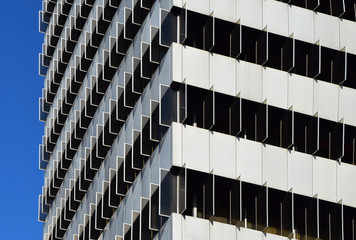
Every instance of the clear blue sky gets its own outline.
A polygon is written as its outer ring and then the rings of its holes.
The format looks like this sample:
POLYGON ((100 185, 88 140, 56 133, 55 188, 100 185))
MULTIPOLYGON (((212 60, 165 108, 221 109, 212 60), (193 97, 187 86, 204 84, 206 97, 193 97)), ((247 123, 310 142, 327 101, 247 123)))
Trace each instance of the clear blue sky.
POLYGON ((42 239, 42 223, 37 221, 38 195, 40 194, 43 183, 43 171, 38 170, 38 148, 43 132, 43 123, 38 121, 38 101, 43 85, 43 78, 38 75, 38 57, 43 39, 43 34, 38 32, 38 12, 41 7, 41 0, 10 0, 1 2, 0 13, 0 83, 0 142, 0 160, 1 164, 0 171, 0 240, 27 239, 27 240, 42 239))

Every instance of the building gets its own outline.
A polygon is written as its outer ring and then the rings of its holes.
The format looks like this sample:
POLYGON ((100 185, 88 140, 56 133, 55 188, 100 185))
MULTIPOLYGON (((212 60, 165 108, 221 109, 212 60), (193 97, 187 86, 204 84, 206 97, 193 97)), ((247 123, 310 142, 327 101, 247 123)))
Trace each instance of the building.
POLYGON ((44 170, 44 184, 39 200, 39 220, 43 222, 43 240, 65 239, 76 240, 99 239, 103 240, 134 239, 301 239, 356 240, 356 107, 356 25, 355 0, 295 1, 247 0, 43 0, 43 8, 40 12, 40 31, 44 32, 43 51, 40 55, 40 74, 46 78, 40 103, 40 119, 45 122, 43 141, 40 147, 39 166, 44 170))

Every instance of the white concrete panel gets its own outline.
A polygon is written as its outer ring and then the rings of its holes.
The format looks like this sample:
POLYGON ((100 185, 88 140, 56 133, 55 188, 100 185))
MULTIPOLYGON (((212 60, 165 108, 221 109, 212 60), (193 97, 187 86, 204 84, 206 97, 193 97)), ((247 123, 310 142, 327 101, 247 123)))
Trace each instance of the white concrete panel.
POLYGON ((321 199, 333 202, 337 202, 336 195, 336 185, 337 179, 336 174, 336 170, 338 162, 336 161, 318 157, 313 160, 313 195, 318 194, 318 197, 321 199))
POLYGON ((159 67, 159 80, 161 84, 167 85, 169 86, 172 80, 172 48, 169 48, 169 49, 162 61, 159 67))
POLYGON ((173 230, 172 240, 179 240, 183 239, 182 236, 182 215, 174 213, 172 213, 171 218, 172 218, 172 222, 173 230))
POLYGON ((289 8, 289 32, 288 36, 294 33, 294 37, 299 40, 305 41, 310 43, 314 43, 314 27, 313 12, 304 8, 302 8, 291 5, 289 8))
POLYGON ((150 183, 154 183, 158 185, 160 183, 159 178, 159 162, 160 164, 159 157, 159 152, 157 148, 156 149, 151 156, 150 161, 150 183))
POLYGON ((356 90, 351 88, 343 87, 344 88, 339 88, 339 115, 338 115, 340 119, 344 118, 345 125, 346 124, 356 126, 356 112, 355 108, 356 98, 356 90))
POLYGON ((347 51, 354 54, 356 53, 356 43, 355 45, 356 39, 356 24, 355 22, 343 19, 343 20, 339 22, 340 24, 340 49, 341 49, 345 46, 347 47, 347 51))
POLYGON ((262 240, 263 234, 263 232, 242 227, 237 229, 237 235, 236 239, 249 240, 251 239, 256 240, 262 240))
POLYGON ((159 153, 160 159, 160 168, 163 168, 168 170, 171 168, 172 164, 172 157, 173 153, 172 152, 173 148, 172 139, 172 128, 169 128, 165 135, 161 141, 159 145, 160 149, 160 155, 159 153))
POLYGON ((150 87, 151 93, 151 100, 154 100, 158 102, 160 100, 159 89, 160 89, 159 84, 159 73, 156 71, 153 77, 151 78, 150 83, 151 89, 150 87))
POLYGON ((335 121, 338 121, 337 117, 338 109, 338 90, 339 86, 334 84, 329 83, 322 81, 314 81, 314 112, 318 112, 320 118, 324 118, 335 121))
POLYGON ((216 240, 227 239, 232 240, 236 239, 236 226, 218 222, 214 221, 210 223, 210 240, 216 240))
POLYGON ((210 232, 209 229, 209 221, 203 219, 186 216, 185 219, 183 233, 184 231, 184 240, 204 240, 209 239, 210 232))
POLYGON ((180 82, 184 81, 183 80, 182 73, 182 45, 175 43, 174 42, 171 46, 172 50, 172 75, 173 81, 180 82))
POLYGON ((236 61, 236 74, 237 72, 236 81, 236 91, 237 93, 241 92, 241 97, 248 99, 253 101, 262 102, 262 67, 258 65, 249 63, 242 61, 236 61))
POLYGON ((236 82, 235 79, 236 79, 235 75, 236 71, 235 72, 236 61, 235 59, 216 54, 209 55, 210 59, 210 86, 214 85, 214 91, 228 94, 232 96, 236 96, 235 87, 236 82))
POLYGON ((222 229, 223 231, 222 238, 219 239, 227 239, 232 240, 236 239, 236 230, 237 230, 236 226, 228 224, 223 224, 222 229))
POLYGON ((204 172, 209 172, 209 131, 190 126, 183 126, 183 162, 187 163, 187 168, 204 172))
POLYGON ((316 13, 314 14, 315 26, 314 30, 315 32, 315 36, 314 40, 315 42, 319 40, 320 38, 322 46, 324 46, 335 49, 340 49, 339 46, 339 19, 335 17, 328 15, 320 13, 316 13))
POLYGON ((187 84, 202 88, 208 89, 210 88, 209 83, 209 52, 189 47, 183 46, 183 79, 186 78, 187 84))
POLYGON ((355 186, 356 178, 356 166, 348 164, 342 163, 341 164, 337 166, 338 170, 337 175, 338 175, 337 186, 337 201, 342 200, 345 205, 356 207, 356 190, 355 186))
POLYGON ((181 8, 183 7, 183 1, 181 0, 173 0, 173 5, 178 7, 181 8))
POLYGON ((173 4, 174 4, 172 0, 167 0, 169 1, 160 1, 160 8, 162 9, 166 9, 164 10, 170 11, 173 6, 173 4))
POLYGON ((172 130, 172 159, 172 164, 175 166, 179 166, 180 168, 183 164, 182 159, 182 125, 178 123, 173 122, 171 126, 172 130))
POLYGON ((262 144, 258 143, 257 142, 239 138, 236 142, 237 144, 237 176, 241 176, 241 180, 247 182, 260 185, 262 184, 262 144))
POLYGON ((235 144, 236 139, 235 137, 220 133, 216 132, 210 132, 210 171, 214 169, 214 174, 217 175, 226 177, 234 179, 236 178, 236 158, 235 154, 236 142, 235 144))
POLYGON ((214 17, 227 20, 233 22, 237 22, 238 19, 236 17, 236 10, 237 0, 210 0, 210 12, 214 11, 214 17))
POLYGON ((223 232, 223 225, 225 224, 218 222, 214 221, 210 223, 210 236, 209 240, 219 240, 224 238, 222 238, 223 232))
POLYGON ((290 151, 288 154, 288 189, 293 188, 293 192, 299 194, 306 196, 313 197, 313 158, 311 155, 298 152, 294 151, 290 151))
POLYGON ((262 30, 263 28, 262 24, 263 6, 263 1, 261 0, 237 0, 237 14, 238 12, 237 18, 240 19, 241 17, 241 24, 257 29, 262 30))
POLYGON ((267 26, 268 31, 271 32, 284 36, 289 36, 288 33, 288 8, 289 8, 287 4, 273 0, 266 0, 264 1, 263 2, 263 26, 267 26))
POLYGON ((210 0, 198 0, 200 1, 194 0, 184 0, 184 1, 186 4, 187 9, 197 12, 202 13, 206 15, 208 15, 210 14, 209 9, 209 4, 210 0))
POLYGON ((293 107, 294 111, 310 115, 312 115, 316 112, 313 113, 313 79, 307 78, 299 75, 293 74, 289 76, 289 80, 288 89, 289 87, 288 96, 288 105, 289 107, 293 105, 293 107))
POLYGON ((288 160, 288 151, 282 148, 277 147, 269 145, 264 145, 266 146, 262 146, 263 151, 262 153, 263 179, 263 183, 267 182, 268 187, 279 189, 284 191, 288 191, 287 181, 288 165, 287 166, 288 160))
POLYGON ((156 235, 160 235, 159 239, 162 240, 170 240, 172 239, 174 235, 173 233, 173 229, 175 226, 173 224, 173 216, 171 216, 167 221, 162 229, 161 229, 159 234, 156 235))
POLYGON ((150 14, 151 18, 150 17, 151 23, 151 25, 154 26, 159 27, 160 25, 160 17, 159 19, 160 13, 159 14, 160 10, 159 2, 155 2, 151 10, 150 14))
POLYGON ((267 233, 265 236, 264 234, 262 239, 265 240, 285 240, 289 238, 286 237, 273 234, 267 233))
POLYGON ((274 106, 285 109, 286 109, 290 108, 287 105, 288 101, 287 97, 288 89, 288 74, 289 73, 270 68, 266 68, 263 70, 263 98, 261 99, 267 99, 267 103, 274 106))

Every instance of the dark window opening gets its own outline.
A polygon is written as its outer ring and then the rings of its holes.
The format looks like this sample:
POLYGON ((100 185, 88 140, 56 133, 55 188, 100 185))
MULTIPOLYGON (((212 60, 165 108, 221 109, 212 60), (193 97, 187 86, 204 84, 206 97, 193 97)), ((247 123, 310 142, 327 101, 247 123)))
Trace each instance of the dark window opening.
POLYGON ((250 140, 258 141, 261 142, 267 139, 267 105, 264 103, 258 103, 248 100, 242 99, 242 131, 239 136, 245 137, 250 140))
POLYGON ((260 63, 264 61, 267 56, 261 52, 261 53, 257 51, 259 50, 263 51, 262 50, 264 46, 266 52, 267 48, 266 42, 267 38, 267 32, 262 33, 261 31, 251 28, 243 26, 242 27, 242 53, 239 57, 239 59, 244 60, 248 62, 255 63, 260 63), (264 37, 260 35, 265 35, 265 39, 264 37), (264 55, 264 60, 263 58, 264 55))
MULTIPOLYGON (((121 196, 125 196, 126 192, 127 192, 130 185, 125 181, 124 176, 124 166, 123 162, 120 166, 116 175, 116 193, 121 196)), ((123 159, 119 159, 120 162, 122 162, 125 160, 123 159)))
POLYGON ((106 221, 102 216, 104 215, 102 204, 103 206, 103 199, 101 199, 97 205, 95 212, 94 214, 93 212, 93 216, 95 216, 95 229, 102 230, 105 228, 107 222, 106 221))
POLYGON ((215 32, 214 41, 215 39, 213 50, 212 50, 214 53, 221 54, 225 56, 230 56, 237 57, 241 50, 237 49, 232 49, 232 46, 236 46, 236 47, 240 46, 240 25, 225 21, 222 20, 217 18, 213 18, 215 19, 215 29, 214 27, 215 32))
POLYGON ((326 240, 331 240, 329 239, 337 240, 341 240, 342 238, 341 233, 342 235, 342 230, 341 226, 342 226, 341 208, 341 204, 337 204, 329 202, 323 201, 319 201, 319 239, 326 240))
MULTIPOLYGON (((141 235, 141 239, 154 239, 150 237, 152 237, 150 228, 149 223, 149 205, 148 200, 144 199, 141 199, 142 205, 143 206, 140 217, 141 217, 141 229, 140 233, 141 235)), ((154 231, 151 232, 155 233, 154 231)))
POLYGON ((132 165, 133 163, 133 168, 138 169, 142 169, 148 158, 148 156, 145 156, 141 154, 141 147, 142 149, 141 142, 141 135, 139 131, 135 131, 134 129, 133 134, 133 138, 137 138, 132 141, 134 141, 133 146, 133 152, 132 150, 133 157, 132 155, 133 160, 132 165))
POLYGON ((293 111, 273 107, 269 107, 268 111, 268 138, 265 143, 276 146, 285 148, 289 148, 293 145, 292 132, 293 131, 292 127, 293 111))
POLYGON ((117 100, 117 104, 116 105, 118 109, 117 111, 117 115, 116 117, 119 121, 124 122, 125 122, 130 112, 130 110, 129 108, 125 106, 125 98, 124 89, 120 87, 118 87, 118 94, 119 96, 117 100))
POLYGON ((159 187, 157 186, 151 185, 151 193, 152 193, 150 201, 150 210, 151 224, 150 228, 155 230, 159 230, 163 225, 168 218, 159 215, 159 187))
POLYGON ((134 4, 133 11, 133 23, 140 25, 142 25, 144 21, 145 20, 147 15, 148 15, 149 11, 147 8, 141 7, 141 0, 136 0, 136 3, 134 4))
POLYGON ((159 107, 159 103, 157 102, 151 101, 151 117, 150 122, 151 126, 150 133, 150 137, 152 141, 159 142, 160 140, 164 135, 168 128, 168 127, 161 125, 160 124, 159 107))
POLYGON ((154 149, 158 143, 153 141, 151 141, 150 134, 150 119, 147 117, 142 116, 142 123, 141 140, 142 144, 141 145, 141 150, 143 155, 150 156, 154 149))
POLYGON ((356 238, 356 210, 353 208, 347 206, 343 206, 343 214, 344 232, 344 239, 355 240, 356 238))
POLYGON ((116 178, 118 177, 117 174, 115 174, 112 179, 110 183, 108 193, 109 191, 109 200, 108 205, 113 206, 118 206, 120 204, 121 200, 120 196, 117 192, 116 190, 117 186, 117 182, 116 178))
POLYGON ((219 222, 236 225, 240 220, 240 181, 235 180, 221 177, 219 176, 215 176, 215 213, 214 220, 219 222))
POLYGON ((160 115, 160 123, 161 125, 170 126, 172 122, 176 122, 177 120, 177 91, 175 91, 171 88, 163 85, 161 85, 161 94, 160 115))
POLYGON ((163 10, 161 10, 161 36, 160 43, 165 46, 169 47, 173 42, 177 42, 177 16, 170 12, 163 10))
POLYGON ((161 207, 160 211, 161 215, 169 216, 173 213, 177 213, 177 176, 173 174, 173 172, 162 169, 161 170, 161 178, 162 178, 160 186, 160 200, 161 204, 160 207, 161 207))
POLYGON ((355 165, 356 163, 356 129, 350 126, 346 125, 345 128, 345 135, 344 142, 345 140, 344 151, 344 155, 342 159, 342 163, 343 162, 355 165))
POLYGON ((154 27, 151 27, 151 44, 149 49, 150 51, 150 61, 155 63, 158 64, 159 64, 164 57, 168 49, 168 47, 160 44, 160 36, 159 29, 154 27))
POLYGON ((187 194, 186 209, 184 214, 195 217, 209 219, 213 214, 213 175, 194 171, 187 169, 187 194))
POLYGON ((346 0, 344 1, 345 5, 345 12, 346 13, 342 14, 342 18, 347 19, 353 21, 355 21, 356 20, 355 15, 355 1, 353 0, 346 0))
POLYGON ((124 173, 124 181, 130 183, 134 182, 135 179, 137 175, 137 171, 134 169, 133 169, 132 148, 130 145, 125 145, 125 151, 126 153, 124 165, 125 168, 124 173))
MULTIPOLYGON (((312 10, 317 10, 320 5, 320 0, 306 0, 306 8, 312 10)), ((329 0, 325 0, 327 1, 329 0)))
POLYGON ((135 219, 133 219, 132 228, 132 239, 129 240, 140 240, 140 217, 139 213, 135 212, 133 212, 133 218, 137 218, 135 219))
POLYGON ((330 159, 336 160, 343 156, 343 151, 343 123, 337 123, 330 121, 322 119, 320 121, 319 145, 319 150, 317 153, 318 156, 330 159))
POLYGON ((319 118, 316 116, 309 116, 298 113, 294 113, 294 142, 295 150, 301 152, 307 153, 310 154, 314 154, 318 151, 319 147, 318 142, 318 138, 319 118))
POLYGON ((187 102, 190 104, 187 104, 187 116, 184 123, 202 128, 209 129, 213 126, 214 122, 213 107, 214 92, 210 90, 210 91, 205 90, 197 87, 189 86, 187 88, 187 102))
MULTIPOLYGON (((344 86, 356 89, 356 78, 355 80, 356 72, 356 68, 352 66, 356 66, 356 55, 347 54, 347 74, 346 79, 348 79, 344 82, 344 86)), ((355 4, 355 9, 356 7, 356 2, 355 4)))
POLYGON ((319 65, 319 48, 320 46, 316 44, 312 45, 298 40, 295 40, 295 66, 294 73, 304 76, 314 78, 318 76, 320 72, 319 65))
POLYGON ((118 27, 117 25, 118 30, 117 30, 119 34, 118 36, 118 40, 117 49, 116 49, 119 54, 121 54, 125 55, 132 41, 132 40, 125 38, 125 34, 124 25, 119 23, 118 22, 118 27))
POLYGON ((190 11, 187 11, 187 20, 188 22, 186 26, 187 28, 187 35, 184 44, 190 46, 200 49, 205 49, 204 47, 205 39, 205 34, 204 27, 207 21, 207 16, 190 11))
POLYGON ((124 33, 124 37, 129 40, 133 40, 135 37, 140 28, 140 25, 134 23, 132 15, 132 10, 128 8, 125 8, 125 18, 124 33))
POLYGON ((267 226, 267 220, 266 197, 266 187, 243 182, 242 185, 242 218, 247 228, 253 229, 261 231, 265 231, 267 226))
POLYGON ((149 79, 147 78, 143 78, 141 72, 141 60, 137 59, 133 59, 134 63, 133 70, 133 91, 136 93, 142 93, 145 88, 149 82, 149 79))
POLYGON ((123 240, 133 240, 131 238, 131 234, 132 228, 130 226, 126 225, 125 224, 126 228, 126 229, 124 227, 124 232, 126 230, 126 232, 125 232, 123 240))
POLYGON ((138 100, 140 96, 140 94, 136 93, 133 91, 132 74, 128 73, 125 73, 125 88, 124 90, 125 100, 124 102, 126 107, 133 108, 138 100))
POLYGON ((334 60, 336 53, 336 51, 330 49, 324 48, 322 48, 321 55, 321 72, 319 76, 317 78, 327 82, 335 82, 333 81, 334 79, 332 78, 338 74, 334 73, 335 69, 334 68, 335 63, 334 60))
POLYGON ((292 225, 292 193, 288 192, 285 192, 273 189, 268 189, 268 215, 269 213, 268 223, 269 227, 267 232, 283 236, 289 237, 293 234, 292 225))
MULTIPOLYGON (((319 5, 315 8, 316 11, 326 14, 330 15, 332 14, 331 1, 329 0, 320 0, 318 1, 319 5)), ((313 5, 311 6, 314 6, 314 2, 316 2, 316 0, 313 0, 313 5)))
POLYGON ((151 61, 151 49, 149 44, 142 43, 142 47, 141 52, 142 50, 141 63, 141 76, 144 78, 150 79, 153 75, 158 66, 158 64, 151 61))
POLYGON ((227 95, 216 92, 215 95, 215 124, 212 130, 215 131, 236 136, 241 130, 241 111, 240 113, 241 108, 240 104, 242 103, 240 98, 227 95))
POLYGON ((139 0, 144 8, 149 9, 151 9, 155 1, 156 0, 139 0))
POLYGON ((317 238, 317 198, 311 198, 294 194, 294 222, 296 237, 297 239, 306 240, 313 240, 317 238))

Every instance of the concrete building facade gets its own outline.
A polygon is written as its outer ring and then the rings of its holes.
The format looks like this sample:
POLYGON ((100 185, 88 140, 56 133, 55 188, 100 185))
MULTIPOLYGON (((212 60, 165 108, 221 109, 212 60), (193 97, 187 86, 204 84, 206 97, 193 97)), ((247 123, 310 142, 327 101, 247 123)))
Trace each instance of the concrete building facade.
POLYGON ((39 72, 45 79, 40 104, 40 120, 44 121, 44 135, 40 146, 39 165, 44 171, 44 184, 39 200, 39 220, 43 222, 43 239, 99 240, 178 239, 190 240, 241 239, 295 239, 356 240, 356 2, 352 0, 308 0, 304 1, 246 0, 43 0, 39 26, 44 35, 39 72))

